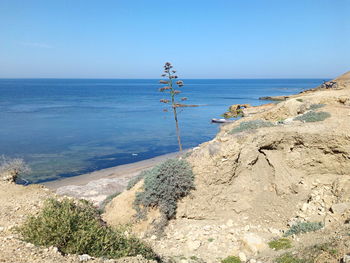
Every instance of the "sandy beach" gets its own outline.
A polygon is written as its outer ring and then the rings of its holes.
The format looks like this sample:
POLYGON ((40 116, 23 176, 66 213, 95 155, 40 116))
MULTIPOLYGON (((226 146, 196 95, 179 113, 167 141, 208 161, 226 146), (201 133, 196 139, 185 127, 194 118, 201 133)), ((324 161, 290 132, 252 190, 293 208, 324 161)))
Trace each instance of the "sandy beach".
POLYGON ((71 196, 86 199, 91 201, 97 205, 101 203, 108 195, 123 191, 126 187, 129 180, 144 170, 149 169, 158 164, 168 159, 174 158, 184 154, 189 150, 185 150, 182 152, 176 152, 163 155, 137 162, 104 169, 81 175, 43 183, 41 184, 52 190, 56 191, 57 194, 71 196))

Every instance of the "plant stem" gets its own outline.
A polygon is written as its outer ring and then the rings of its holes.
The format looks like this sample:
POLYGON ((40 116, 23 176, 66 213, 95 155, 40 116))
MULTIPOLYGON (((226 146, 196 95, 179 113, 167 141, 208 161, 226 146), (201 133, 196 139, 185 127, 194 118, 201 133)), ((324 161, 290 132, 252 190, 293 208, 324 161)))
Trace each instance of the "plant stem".
POLYGON ((180 132, 178 123, 177 114, 176 108, 177 107, 173 106, 174 117, 176 126, 177 140, 178 140, 179 150, 181 153, 182 149, 182 145, 180 136, 180 132))
POLYGON ((173 86, 173 82, 171 76, 170 70, 169 69, 168 75, 170 91, 172 103, 173 112, 174 114, 174 118, 176 126, 176 131, 179 148, 180 153, 182 150, 182 145, 180 136, 180 132, 178 122, 176 107, 175 98, 175 94, 173 86))

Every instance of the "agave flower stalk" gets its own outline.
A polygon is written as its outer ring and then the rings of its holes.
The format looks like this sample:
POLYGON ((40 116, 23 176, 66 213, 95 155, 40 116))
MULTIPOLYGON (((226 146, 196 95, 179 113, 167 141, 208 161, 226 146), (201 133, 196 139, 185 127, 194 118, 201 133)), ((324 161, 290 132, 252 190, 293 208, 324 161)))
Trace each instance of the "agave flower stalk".
MULTIPOLYGON (((177 108, 182 107, 186 107, 187 105, 180 103, 176 100, 176 96, 180 94, 182 92, 178 89, 184 86, 184 85, 183 81, 179 80, 177 75, 175 75, 176 71, 172 69, 173 67, 170 62, 166 62, 164 66, 164 74, 160 75, 165 78, 161 80, 160 81, 161 84, 167 85, 159 89, 160 92, 167 93, 170 95, 170 99, 161 99, 160 102, 163 103, 168 104, 172 109, 174 117, 176 129, 177 139, 179 147, 179 150, 182 151, 182 146, 179 125, 177 108)), ((188 99, 184 97, 180 99, 182 100, 180 101, 185 101, 188 99)))

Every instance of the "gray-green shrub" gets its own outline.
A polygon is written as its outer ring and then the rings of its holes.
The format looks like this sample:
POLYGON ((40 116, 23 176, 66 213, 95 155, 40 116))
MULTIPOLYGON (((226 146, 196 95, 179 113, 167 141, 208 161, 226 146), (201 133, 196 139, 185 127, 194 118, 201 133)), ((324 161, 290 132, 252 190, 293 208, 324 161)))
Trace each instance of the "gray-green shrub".
POLYGON ((294 120, 297 120, 305 122, 315 122, 322 121, 331 116, 330 113, 326 112, 320 112, 310 111, 302 115, 295 117, 294 120))
POLYGON ((315 110, 321 108, 325 106, 325 104, 311 104, 309 108, 311 110, 315 110))
POLYGON ((96 209, 88 201, 81 201, 77 202, 67 199, 60 201, 53 199, 48 199, 41 212, 36 216, 29 217, 21 227, 17 229, 25 241, 41 246, 56 246, 62 253, 79 254, 88 254, 95 257, 120 258, 120 257, 142 255, 146 258, 156 260, 157 256, 149 246, 134 236, 127 236, 123 228, 114 229, 105 225, 96 209))
POLYGON ((305 233, 315 231, 320 229, 323 228, 324 225, 320 222, 300 222, 291 226, 291 228, 287 231, 285 232, 284 236, 289 236, 294 234, 305 233))
POLYGON ((265 127, 272 127, 275 125, 272 123, 267 121, 259 120, 253 120, 251 121, 241 122, 240 124, 229 132, 230 134, 234 134, 242 132, 248 130, 252 130, 265 127))
POLYGON ((177 201, 188 194, 194 187, 194 176, 191 167, 186 160, 170 159, 153 168, 145 175, 143 191, 136 194, 134 205, 140 216, 147 211, 145 210, 152 207, 159 207, 161 213, 168 219, 170 219, 174 217, 176 213, 177 201))
POLYGON ((127 190, 130 190, 132 188, 146 176, 149 172, 149 170, 144 170, 146 171, 143 171, 136 176, 129 180, 127 187, 127 190))

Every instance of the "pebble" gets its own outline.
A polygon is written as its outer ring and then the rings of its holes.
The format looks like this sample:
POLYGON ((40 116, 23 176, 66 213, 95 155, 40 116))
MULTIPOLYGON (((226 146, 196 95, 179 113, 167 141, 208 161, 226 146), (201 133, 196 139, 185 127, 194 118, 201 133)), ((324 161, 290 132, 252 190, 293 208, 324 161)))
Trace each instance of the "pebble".
POLYGON ((227 226, 229 227, 233 227, 233 223, 234 223, 232 219, 229 219, 226 223, 227 226))
POLYGON ((188 248, 193 251, 197 250, 201 245, 201 242, 198 240, 193 241, 189 240, 188 242, 187 240, 187 244, 186 242, 188 248))
POLYGON ((84 262, 88 261, 92 259, 92 257, 87 254, 82 254, 84 255, 79 255, 79 260, 80 262, 84 262))
POLYGON ((238 255, 238 257, 239 257, 241 261, 246 262, 247 260, 247 258, 244 252, 240 252, 238 255))
POLYGON ((350 255, 344 255, 342 261, 342 262, 346 263, 350 263, 350 255))

